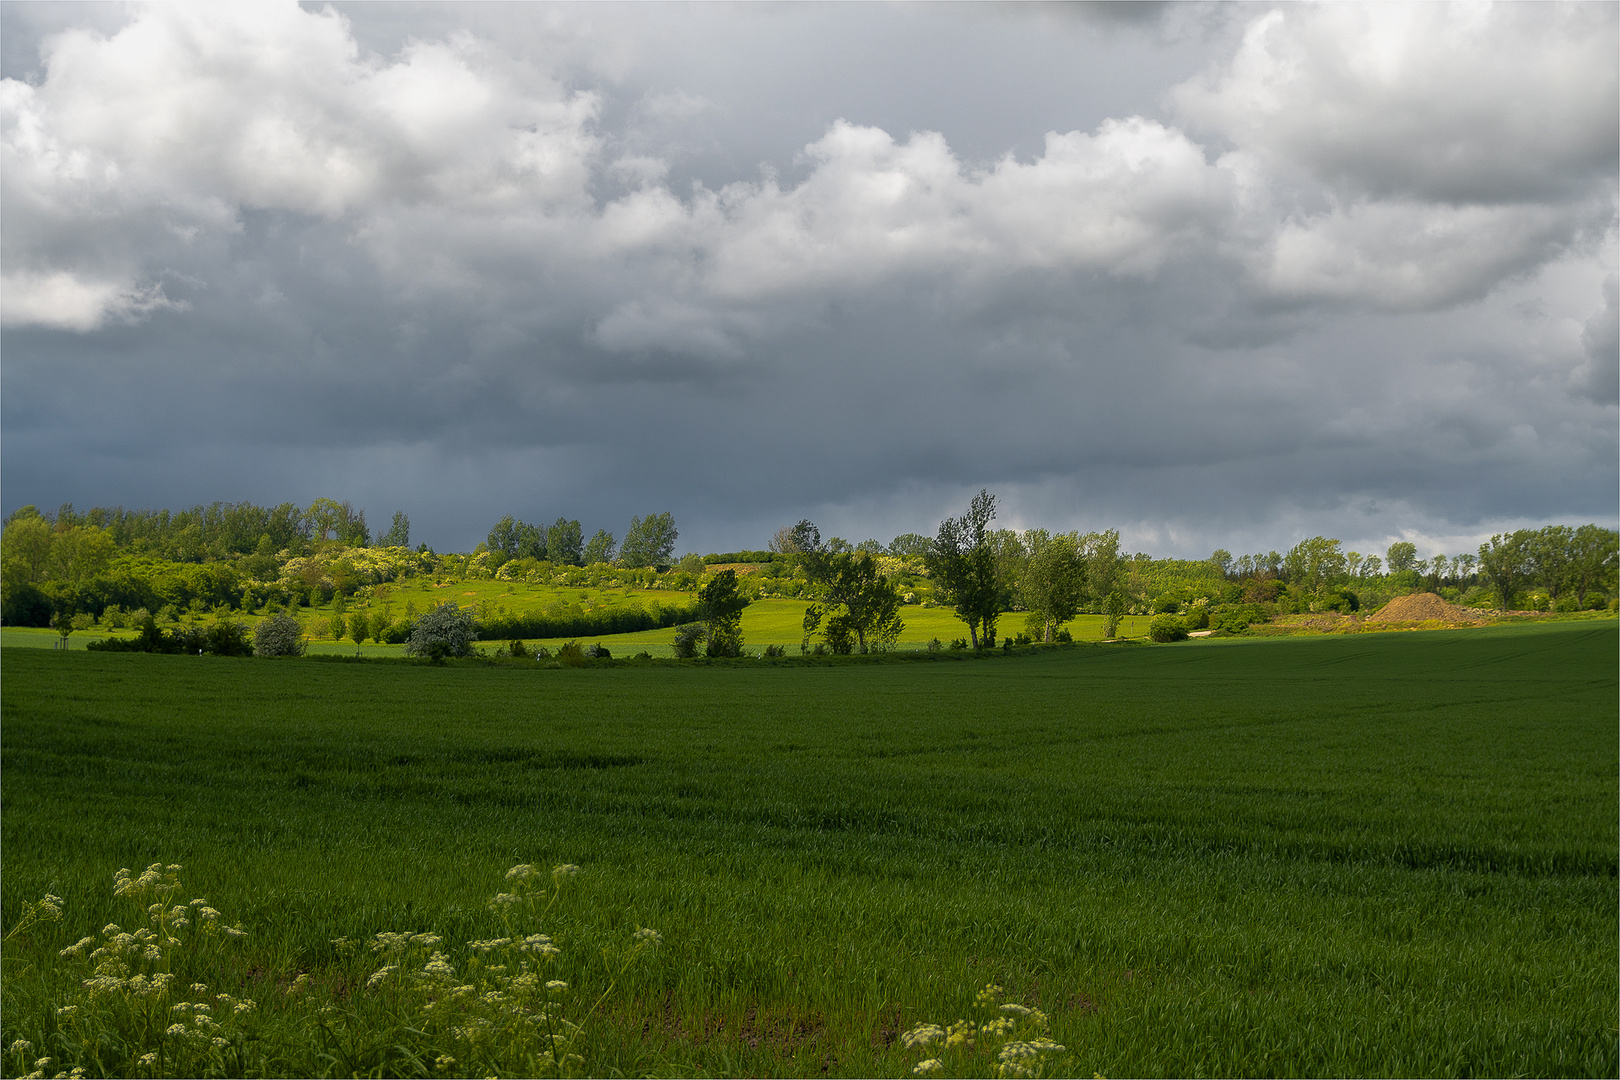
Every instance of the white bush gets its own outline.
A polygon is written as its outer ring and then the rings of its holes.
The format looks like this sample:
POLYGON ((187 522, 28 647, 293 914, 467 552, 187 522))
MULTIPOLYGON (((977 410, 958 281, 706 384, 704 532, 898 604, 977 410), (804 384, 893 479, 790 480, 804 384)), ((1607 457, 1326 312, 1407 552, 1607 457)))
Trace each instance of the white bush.
POLYGON ((472 644, 477 638, 473 611, 460 609, 452 602, 445 602, 419 617, 413 625, 405 650, 408 655, 424 656, 437 662, 449 657, 469 656, 473 651, 472 644))
POLYGON ((297 656, 303 654, 305 647, 302 627, 296 619, 284 613, 278 613, 261 620, 254 630, 254 656, 297 656))

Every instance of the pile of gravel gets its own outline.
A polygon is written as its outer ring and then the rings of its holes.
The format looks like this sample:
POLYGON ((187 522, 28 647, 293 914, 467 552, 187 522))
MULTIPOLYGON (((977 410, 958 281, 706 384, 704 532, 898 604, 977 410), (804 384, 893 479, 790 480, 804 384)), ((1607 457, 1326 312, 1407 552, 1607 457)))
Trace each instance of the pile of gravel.
POLYGON ((1449 602, 1434 593, 1420 593, 1395 598, 1364 621, 1371 623, 1438 621, 1449 623, 1479 623, 1484 621, 1482 617, 1471 611, 1449 602))

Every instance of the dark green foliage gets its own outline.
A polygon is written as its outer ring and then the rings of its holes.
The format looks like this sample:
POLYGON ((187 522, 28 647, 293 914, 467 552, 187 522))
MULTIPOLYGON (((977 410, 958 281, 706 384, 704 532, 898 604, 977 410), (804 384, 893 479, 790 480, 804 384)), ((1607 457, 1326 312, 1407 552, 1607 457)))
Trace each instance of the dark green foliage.
POLYGON ((582 530, 579 521, 559 517, 546 532, 546 557, 556 565, 583 565, 583 545, 582 530))
POLYGON ((1188 636, 1188 630, 1184 622, 1174 614, 1161 614, 1154 618, 1150 625, 1149 636, 1153 641, 1162 643, 1186 640, 1188 636))
POLYGON ((954 603, 958 615, 967 625, 975 648, 979 647, 981 635, 987 648, 994 646, 996 622, 1002 605, 1002 583, 987 524, 995 518, 994 497, 982 489, 963 517, 943 520, 926 561, 942 596, 954 603))
POLYGON ((535 613, 508 615, 487 615, 477 624, 481 637, 491 639, 581 637, 594 637, 672 627, 697 617, 696 605, 660 607, 656 605, 650 609, 635 606, 619 608, 600 608, 579 613, 552 616, 535 613))
POLYGON ((490 532, 486 541, 488 550, 498 553, 502 560, 522 558, 543 559, 547 557, 547 532, 544 528, 521 521, 507 515, 502 518, 490 532))
POLYGON ((52 607, 50 600, 39 587, 25 580, 8 580, 0 583, 0 624, 10 626, 43 627, 51 625, 52 607))
POLYGON ((737 551, 726 553, 711 554, 703 556, 702 560, 705 565, 744 564, 748 563, 763 564, 785 558, 782 555, 768 551, 737 551))
POLYGON ((383 547, 408 547, 410 530, 409 517, 402 511, 398 511, 393 514, 391 526, 388 532, 378 538, 377 545, 383 547))
POLYGON ((170 654, 200 654, 237 657, 252 656, 254 649, 245 624, 222 617, 207 627, 161 629, 153 616, 147 615, 138 637, 131 639, 110 638, 91 642, 85 647, 89 650, 107 652, 136 652, 170 654))
POLYGON ((633 517, 620 550, 620 564, 627 568, 638 568, 670 565, 678 534, 671 511, 644 517, 633 517))
POLYGON ((690 659, 696 657, 698 649, 706 639, 706 627, 701 623, 693 622, 677 626, 674 633, 673 648, 675 657, 679 659, 690 659))
POLYGON ((598 530, 586 545, 583 554, 583 562, 587 565, 599 563, 610 563, 615 559, 616 553, 615 539, 613 535, 605 530, 598 530))
POLYGON ((736 571, 728 569, 711 576, 698 593, 698 616, 705 629, 706 656, 715 657, 734 657, 740 655, 742 646, 741 613, 751 601, 738 593, 736 571))
POLYGON ((820 594, 820 600, 807 609, 803 624, 806 641, 820 631, 824 618, 828 645, 835 654, 846 655, 855 650, 865 654, 870 649, 885 650, 893 646, 904 626, 899 616, 901 597, 898 589, 880 573, 875 559, 866 553, 840 553, 813 552, 805 555, 806 574, 820 594))

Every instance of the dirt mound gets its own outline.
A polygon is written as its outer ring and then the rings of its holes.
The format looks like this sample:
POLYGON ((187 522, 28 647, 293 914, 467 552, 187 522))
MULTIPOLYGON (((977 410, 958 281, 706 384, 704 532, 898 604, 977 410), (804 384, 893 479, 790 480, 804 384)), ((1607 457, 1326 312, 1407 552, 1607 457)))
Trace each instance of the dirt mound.
POLYGON ((1369 623, 1437 621, 1451 623, 1477 623, 1483 621, 1479 616, 1466 609, 1446 601, 1435 593, 1419 593, 1396 598, 1365 620, 1369 623))

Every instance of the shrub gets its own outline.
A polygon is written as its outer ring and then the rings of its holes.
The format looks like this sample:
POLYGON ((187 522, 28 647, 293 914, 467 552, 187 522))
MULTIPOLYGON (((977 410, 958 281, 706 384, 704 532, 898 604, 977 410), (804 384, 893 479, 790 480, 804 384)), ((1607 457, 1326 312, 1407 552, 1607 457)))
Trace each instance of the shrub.
POLYGON ((949 647, 952 650, 966 650, 969 646, 967 640, 962 638, 957 638, 952 641, 949 647))
POLYGON ((778 658, 785 657, 786 653, 786 646, 780 644, 766 645, 763 656, 767 658, 778 658))
POLYGON ((675 628, 675 637, 673 645, 676 658, 692 658, 696 656, 698 647, 706 637, 706 627, 700 623, 688 623, 675 628))
POLYGON ((1062 643, 1069 643, 1074 640, 1070 631, 1066 629, 1059 629, 1054 636, 1054 641, 1062 643))
POLYGON ((469 656, 473 650, 473 643, 477 638, 473 613, 448 601, 438 605, 417 619, 405 647, 407 655, 426 657, 435 663, 442 663, 446 658, 469 656))
POLYGON ((509 655, 515 658, 527 658, 530 654, 524 644, 521 640, 512 640, 509 644, 508 649, 509 655))
POLYGON ((559 663, 571 667, 582 667, 586 660, 584 649, 575 641, 570 641, 559 647, 555 657, 559 663))
POLYGON ((1178 641, 1187 639, 1188 633, 1186 626, 1178 617, 1168 614, 1163 614, 1156 617, 1150 625, 1149 635, 1151 640, 1159 643, 1178 641))
POLYGON ((928 652, 934 652, 941 651, 944 647, 942 642, 938 637, 934 637, 928 642, 926 647, 928 652))
POLYGON ((257 656, 297 656, 303 654, 305 647, 302 627, 296 619, 284 613, 278 613, 262 619, 255 628, 253 636, 253 653, 257 656))
POLYGON ((222 612, 216 619, 214 623, 200 633, 203 640, 202 648, 213 655, 224 656, 247 656, 255 654, 255 646, 249 642, 246 624, 227 618, 222 612))
POLYGON ((609 649, 599 643, 586 647, 585 652, 586 656, 592 659, 606 660, 611 659, 611 653, 609 649))

